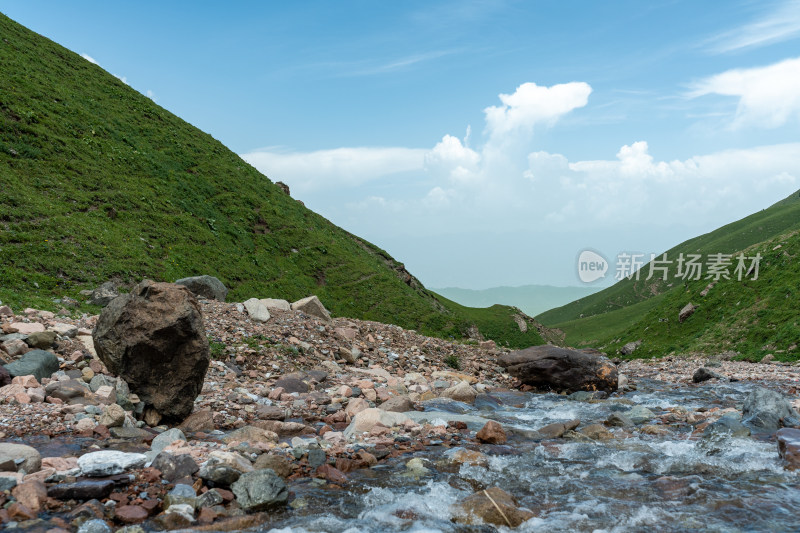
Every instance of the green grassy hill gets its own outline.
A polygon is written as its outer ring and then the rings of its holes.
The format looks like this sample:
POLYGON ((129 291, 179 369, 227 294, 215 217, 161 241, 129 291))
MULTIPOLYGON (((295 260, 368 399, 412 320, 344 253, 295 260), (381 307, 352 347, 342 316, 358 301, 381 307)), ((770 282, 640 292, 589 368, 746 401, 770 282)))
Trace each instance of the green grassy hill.
POLYGON ((523 334, 515 321, 516 308, 496 306, 487 310, 467 309, 427 290, 386 252, 342 230, 296 201, 216 140, 155 104, 94 64, 0 15, 0 300, 13 305, 55 306, 51 298, 71 295, 110 279, 129 284, 147 278, 169 281, 201 273, 217 276, 230 288, 229 301, 265 296, 292 300, 316 293, 334 315, 381 321, 439 336, 464 337, 473 325, 486 337, 516 347, 543 343, 535 327, 523 334))
POLYGON ((747 358, 757 360, 769 352, 782 359, 797 359, 800 355, 797 346, 800 340, 796 299, 800 278, 797 255, 800 250, 800 197, 795 193, 771 207, 681 244, 668 251, 666 257, 674 259, 681 253, 700 253, 705 261, 707 254, 724 253, 751 257, 761 253, 762 258, 757 281, 745 276, 740 282, 733 273, 738 261, 733 257, 729 280, 722 279, 703 296, 702 292, 710 283, 705 269, 701 280, 684 280, 675 277, 676 264, 671 270, 666 283, 661 280, 624 280, 605 290, 538 316, 542 323, 563 330, 568 344, 597 347, 614 354, 627 342, 643 340, 642 346, 635 352, 635 356, 653 356, 692 351, 706 352, 737 351, 747 358), (678 319, 679 312, 689 301, 700 308, 682 324, 678 319))

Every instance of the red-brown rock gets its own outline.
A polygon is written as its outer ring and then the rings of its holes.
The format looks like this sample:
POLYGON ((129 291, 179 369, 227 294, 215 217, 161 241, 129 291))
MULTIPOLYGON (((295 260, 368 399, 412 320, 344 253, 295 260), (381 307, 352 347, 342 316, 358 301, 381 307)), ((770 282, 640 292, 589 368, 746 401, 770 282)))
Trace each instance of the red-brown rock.
POLYGON ((495 421, 488 421, 477 434, 476 437, 480 442, 491 444, 503 444, 506 442, 507 438, 506 434, 501 425, 495 421))
POLYGON ((800 466, 800 430, 792 428, 781 428, 776 434, 779 454, 786 462, 786 470, 797 470, 800 466))
POLYGON ((124 505, 117 508, 116 507, 115 516, 117 520, 123 523, 130 524, 140 523, 147 519, 148 515, 148 511, 142 507, 134 505, 124 505))

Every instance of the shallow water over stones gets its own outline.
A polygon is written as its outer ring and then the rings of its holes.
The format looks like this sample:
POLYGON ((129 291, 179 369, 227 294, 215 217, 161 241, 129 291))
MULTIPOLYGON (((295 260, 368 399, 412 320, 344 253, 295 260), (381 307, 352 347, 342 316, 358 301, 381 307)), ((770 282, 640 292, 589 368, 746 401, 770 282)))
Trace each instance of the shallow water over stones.
MULTIPOLYGON (((538 516, 522 524, 516 531, 678 531, 695 530, 727 532, 761 530, 784 531, 797 529, 796 517, 800 509, 800 477, 784 468, 774 438, 736 437, 722 432, 705 437, 685 420, 687 415, 712 409, 739 408, 753 385, 745 383, 705 383, 696 387, 641 380, 638 390, 599 401, 579 402, 554 394, 511 395, 477 403, 478 407, 452 406, 447 410, 497 420, 508 429, 531 432, 550 423, 581 419, 581 426, 604 421, 611 413, 625 412, 637 405, 647 407, 656 418, 632 428, 611 427, 614 439, 594 442, 578 434, 537 442, 516 434, 506 446, 483 446, 478 449, 488 457, 486 466, 457 465, 445 459, 448 449, 431 447, 415 456, 423 458, 427 472, 414 474, 405 468, 411 456, 350 474, 349 489, 334 489, 309 479, 289 486, 296 496, 288 509, 277 514, 259 530, 285 533, 318 532, 444 531, 449 532, 496 531, 495 525, 466 526, 453 523, 453 505, 475 492, 495 485, 514 495, 520 504, 538 516), (649 423, 664 431, 641 431, 649 423)), ((448 406, 430 405, 441 411, 448 406)))

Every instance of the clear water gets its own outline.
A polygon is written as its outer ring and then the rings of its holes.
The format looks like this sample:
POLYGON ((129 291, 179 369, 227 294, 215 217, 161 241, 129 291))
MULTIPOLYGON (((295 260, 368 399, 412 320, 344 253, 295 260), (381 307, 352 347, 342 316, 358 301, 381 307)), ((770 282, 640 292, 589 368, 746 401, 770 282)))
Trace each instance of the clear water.
MULTIPOLYGON (((282 512, 260 530, 278 533, 324 532, 447 532, 496 531, 495 526, 464 526, 453 523, 452 505, 478 490, 496 485, 514 495, 522 505, 538 515, 521 526, 516 531, 656 532, 689 531, 800 531, 800 481, 796 473, 785 471, 774 442, 748 437, 697 438, 685 427, 672 427, 668 436, 651 436, 632 431, 627 439, 618 428, 619 438, 603 442, 552 441, 537 444, 521 439, 512 440, 507 447, 483 448, 489 457, 488 467, 447 465, 442 459, 448 450, 433 448, 421 454, 431 471, 420 479, 399 475, 405 471, 404 460, 350 474, 351 485, 345 489, 320 488, 309 482, 291 486, 296 495, 295 508, 282 512)), ((691 412, 700 407, 740 407, 751 386, 747 384, 707 384, 698 388, 643 381, 637 391, 592 404, 570 401, 554 394, 526 396, 524 408, 465 409, 470 413, 531 430, 553 422, 579 418, 584 424, 603 421, 611 412, 627 410, 634 404, 645 405, 657 415, 678 405, 691 412)))

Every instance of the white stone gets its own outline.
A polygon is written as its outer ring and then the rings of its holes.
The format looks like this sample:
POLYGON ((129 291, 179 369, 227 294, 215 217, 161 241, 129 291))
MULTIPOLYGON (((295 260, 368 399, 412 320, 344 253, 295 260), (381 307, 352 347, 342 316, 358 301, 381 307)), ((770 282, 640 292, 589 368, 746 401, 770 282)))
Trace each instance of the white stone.
POLYGON ((77 338, 83 344, 86 349, 93 357, 97 358, 97 353, 95 349, 93 339, 91 335, 78 335, 77 338))
POLYGON ((78 465, 83 475, 91 477, 98 477, 121 474, 127 470, 134 468, 142 467, 146 463, 147 458, 144 454, 136 453, 128 453, 119 451, 107 450, 103 450, 86 454, 78 458, 78 465))
POLYGON ((331 321, 331 317, 329 313, 317 296, 313 295, 295 302, 291 304, 291 310, 300 311, 308 315, 317 317, 327 321, 331 321))
POLYGON ((356 414, 351 423, 347 428, 344 433, 348 438, 363 432, 368 432, 374 427, 379 424, 386 427, 392 427, 404 424, 411 419, 403 413, 389 412, 376 408, 368 408, 356 414))
POLYGON ((291 310, 291 304, 286 300, 280 299, 266 298, 259 301, 264 304, 268 309, 276 309, 282 311, 287 311, 291 310))
POLYGON ((95 421, 91 418, 87 417, 88 418, 83 418, 76 423, 74 427, 77 431, 81 431, 92 430, 96 425, 95 421))
POLYGON ((54 332, 63 337, 69 338, 73 338, 77 335, 78 331, 77 326, 61 323, 57 323, 52 326, 49 329, 54 332))
POLYGON ((267 322, 271 317, 266 305, 256 298, 252 298, 242 303, 248 314, 253 320, 260 322, 267 322))

